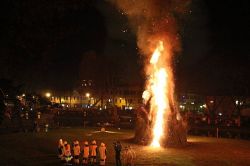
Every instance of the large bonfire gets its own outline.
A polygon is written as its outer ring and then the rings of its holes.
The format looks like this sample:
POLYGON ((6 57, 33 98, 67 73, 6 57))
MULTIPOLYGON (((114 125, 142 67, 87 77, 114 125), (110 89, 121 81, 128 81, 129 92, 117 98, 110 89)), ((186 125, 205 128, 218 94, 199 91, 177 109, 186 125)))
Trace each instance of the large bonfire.
POLYGON ((137 44, 141 52, 141 54, 145 56, 145 75, 147 79, 144 93, 143 94, 144 104, 146 104, 137 110, 137 121, 134 140, 138 143, 154 146, 155 147, 173 145, 182 145, 186 143, 186 135, 185 124, 180 115, 175 103, 174 96, 173 59, 174 53, 180 51, 180 36, 177 29, 176 16, 180 17, 186 14, 187 10, 186 10, 190 0, 108 0, 116 4, 123 14, 127 15, 132 28, 137 33, 137 44))
POLYGON ((186 125, 181 117, 177 107, 175 107, 174 92, 174 85, 172 67, 171 63, 172 57, 170 44, 166 43, 161 40, 157 41, 155 50, 153 52, 148 64, 146 66, 146 70, 148 77, 146 84, 146 89, 143 94, 144 103, 149 107, 141 107, 138 111, 137 122, 137 126, 135 136, 135 140, 137 143, 141 143, 153 146, 154 147, 167 146, 171 146, 186 145, 186 125))
POLYGON ((170 98, 172 97, 171 90, 172 88, 173 90, 172 83, 172 74, 170 66, 167 61, 163 60, 167 57, 164 56, 170 56, 170 54, 167 54, 167 50, 164 49, 164 45, 163 41, 159 41, 155 50, 150 60, 150 64, 147 66, 149 69, 150 74, 149 72, 150 77, 148 83, 148 91, 151 92, 152 96, 151 102, 150 119, 152 119, 153 127, 153 139, 151 145, 154 146, 160 146, 160 141, 163 135, 164 135, 165 121, 167 113, 170 109, 170 98))

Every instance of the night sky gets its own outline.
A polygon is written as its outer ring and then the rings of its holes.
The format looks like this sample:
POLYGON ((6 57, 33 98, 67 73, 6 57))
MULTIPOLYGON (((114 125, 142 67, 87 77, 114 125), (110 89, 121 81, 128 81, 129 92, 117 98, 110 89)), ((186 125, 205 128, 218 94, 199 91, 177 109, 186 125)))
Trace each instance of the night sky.
MULTIPOLYGON (((62 90, 71 89, 79 84, 79 80, 90 79, 100 82, 107 77, 114 77, 119 82, 129 85, 137 85, 143 83, 142 65, 143 61, 137 49, 136 38, 129 26, 126 16, 107 1, 95 0, 27 0, 23 1, 5 0, 1 2, 1 30, 0 61, 0 78, 5 78, 13 80, 18 84, 22 83, 33 90, 54 89, 62 90)), ((182 37, 182 52, 176 56, 175 61, 176 86, 178 92, 194 92, 202 94, 250 94, 250 2, 243 0, 239 1, 227 0, 216 1, 212 0, 193 0, 190 8, 190 12, 180 24, 179 30, 182 37)))

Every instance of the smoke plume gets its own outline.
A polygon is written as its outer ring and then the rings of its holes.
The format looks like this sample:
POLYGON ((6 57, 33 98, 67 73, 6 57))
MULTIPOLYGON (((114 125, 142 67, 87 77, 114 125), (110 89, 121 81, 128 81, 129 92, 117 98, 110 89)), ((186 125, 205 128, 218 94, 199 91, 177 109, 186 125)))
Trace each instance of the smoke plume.
POLYGON ((180 51, 180 36, 178 32, 178 27, 177 23, 178 18, 182 18, 188 10, 187 10, 191 0, 109 0, 114 4, 120 9, 122 10, 123 14, 127 15, 132 28, 135 32, 137 36, 137 44, 139 48, 143 55, 149 55, 154 51, 151 49, 155 48, 156 41, 160 40, 164 40, 164 43, 168 43, 169 50, 172 52, 180 51))

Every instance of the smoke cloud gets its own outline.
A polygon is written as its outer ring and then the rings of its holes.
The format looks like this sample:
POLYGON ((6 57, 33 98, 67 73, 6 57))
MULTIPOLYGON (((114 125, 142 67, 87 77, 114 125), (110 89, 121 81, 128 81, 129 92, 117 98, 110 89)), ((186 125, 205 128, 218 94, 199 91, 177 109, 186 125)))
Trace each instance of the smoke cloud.
POLYGON ((153 51, 156 45, 158 40, 162 40, 166 43, 168 43, 167 46, 171 53, 180 51, 180 36, 178 32, 178 19, 182 18, 188 11, 188 7, 190 3, 190 0, 107 0, 109 1, 117 6, 122 12, 122 14, 126 15, 128 18, 132 28, 137 36, 137 44, 140 50, 143 55, 150 55, 153 51))

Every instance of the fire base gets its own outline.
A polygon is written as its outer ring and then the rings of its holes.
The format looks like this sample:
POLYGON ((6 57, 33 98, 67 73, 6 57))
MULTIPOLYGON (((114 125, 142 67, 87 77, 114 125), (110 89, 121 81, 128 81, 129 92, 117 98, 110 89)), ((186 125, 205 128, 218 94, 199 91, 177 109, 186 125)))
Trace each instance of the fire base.
MULTIPOLYGON (((162 138, 160 143, 162 147, 172 147, 185 146, 187 143, 187 125, 186 121, 181 118, 180 117, 178 121, 177 119, 177 115, 175 112, 171 112, 167 117, 164 131, 164 135, 162 138)), ((146 109, 142 107, 141 108, 137 110, 136 127, 135 129, 134 142, 138 144, 146 145, 150 145, 151 142, 153 137, 152 132, 152 125, 149 119, 148 118, 148 113, 146 109)))

